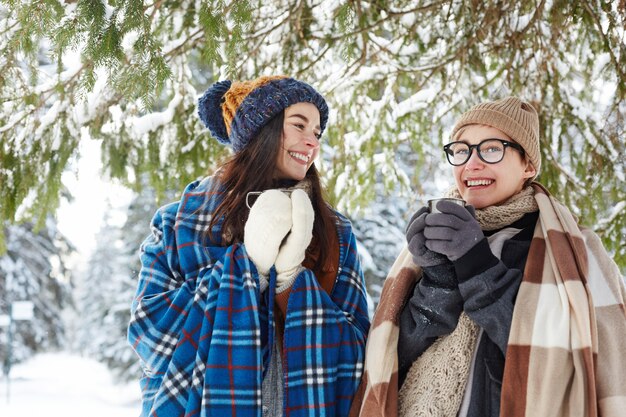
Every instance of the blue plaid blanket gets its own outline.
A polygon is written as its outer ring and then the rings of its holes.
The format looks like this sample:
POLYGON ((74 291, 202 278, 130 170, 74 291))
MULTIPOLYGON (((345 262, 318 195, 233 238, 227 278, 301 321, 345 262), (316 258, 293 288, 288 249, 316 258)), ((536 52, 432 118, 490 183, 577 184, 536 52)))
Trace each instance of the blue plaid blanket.
MULTIPOLYGON (((129 342, 140 357, 145 372, 141 382, 143 397, 142 416, 262 416, 261 390, 264 373, 269 365, 274 337, 273 291, 260 292, 256 268, 249 258, 243 244, 222 247, 220 223, 211 231, 214 241, 206 238, 211 214, 220 202, 223 191, 213 177, 188 185, 180 201, 159 208, 151 223, 151 234, 141 245, 141 268, 137 291, 131 307, 132 316, 128 331, 129 342)), ((329 295, 323 290, 311 270, 302 271, 292 286, 285 322, 283 349, 284 395, 284 416, 346 416, 361 376, 366 336, 369 328, 364 282, 356 250, 356 241, 348 220, 340 215, 337 226, 340 243, 340 266, 333 291, 329 295)), ((272 267, 269 284, 274 285, 275 271, 272 267)))

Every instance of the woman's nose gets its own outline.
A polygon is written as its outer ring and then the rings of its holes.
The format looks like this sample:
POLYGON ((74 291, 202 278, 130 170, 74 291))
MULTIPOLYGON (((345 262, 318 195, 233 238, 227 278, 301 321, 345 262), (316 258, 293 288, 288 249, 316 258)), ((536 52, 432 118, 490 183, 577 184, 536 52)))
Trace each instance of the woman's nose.
POLYGON ((312 132, 313 133, 309 133, 305 134, 305 144, 309 147, 316 148, 320 146, 319 139, 318 139, 316 134, 312 132))
POLYGON ((473 150, 468 161, 467 161, 465 165, 465 169, 469 169, 469 170, 483 167, 484 165, 483 161, 479 158, 478 151, 477 149, 473 149, 473 150))

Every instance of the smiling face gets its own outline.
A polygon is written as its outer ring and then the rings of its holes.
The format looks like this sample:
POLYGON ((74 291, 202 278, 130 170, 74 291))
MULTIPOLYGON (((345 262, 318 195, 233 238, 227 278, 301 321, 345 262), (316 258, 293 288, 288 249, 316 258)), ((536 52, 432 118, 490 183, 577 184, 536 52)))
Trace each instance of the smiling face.
MULTIPOLYGON (((478 157, 477 150, 473 149, 470 159, 464 164, 459 166, 454 166, 454 174, 457 188, 465 201, 478 209, 500 204, 522 190, 527 179, 533 177, 536 171, 530 162, 523 157, 521 153, 512 148, 506 148, 503 160, 494 164, 485 163, 478 157)), ((514 142, 511 138, 498 129, 484 125, 469 125, 458 133, 454 141, 465 141, 471 145, 479 144, 483 139, 495 138, 514 142)))
POLYGON ((274 179, 286 179, 303 180, 309 168, 318 154, 320 145, 319 140, 321 134, 320 121, 320 115, 316 106, 307 102, 301 102, 288 107, 284 110, 284 118, 281 142, 281 147, 278 154, 274 174, 274 179))

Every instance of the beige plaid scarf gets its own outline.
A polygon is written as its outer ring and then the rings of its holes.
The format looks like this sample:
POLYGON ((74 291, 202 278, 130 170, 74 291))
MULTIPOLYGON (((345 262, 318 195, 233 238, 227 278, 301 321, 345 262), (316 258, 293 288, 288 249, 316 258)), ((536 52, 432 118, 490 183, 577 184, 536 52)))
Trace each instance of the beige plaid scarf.
MULTIPOLYGON (((580 230, 570 212, 550 195, 540 184, 533 184, 540 213, 514 311, 506 358, 502 391, 501 416, 566 416, 571 417, 622 416, 626 407, 626 290, 618 269, 594 233, 587 229, 580 230)), ((399 256, 388 275, 370 331, 366 349, 365 372, 350 415, 369 417, 398 416, 397 355, 398 317, 420 272, 405 248, 399 256)), ((423 415, 444 416, 457 415, 453 410, 434 407, 423 415)), ((452 363, 450 372, 463 372, 464 363, 452 363)), ((426 384, 436 384, 431 376, 426 384)), ((455 401, 452 409, 459 409, 455 401)), ((456 382, 463 386, 467 381, 456 382)))

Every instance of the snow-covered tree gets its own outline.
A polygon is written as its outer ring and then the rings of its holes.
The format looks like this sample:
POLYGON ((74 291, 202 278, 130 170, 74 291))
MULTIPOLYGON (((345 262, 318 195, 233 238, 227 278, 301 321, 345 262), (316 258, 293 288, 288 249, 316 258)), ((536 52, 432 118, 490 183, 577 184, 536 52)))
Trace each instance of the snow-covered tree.
MULTIPOLYGON (((29 301, 33 303, 33 319, 13 321, 13 332, 11 344, 11 362, 16 363, 27 359, 36 353, 60 348, 64 345, 66 338, 65 324, 63 320, 63 309, 72 305, 71 290, 71 274, 66 267, 73 248, 58 232, 54 221, 49 217, 42 228, 35 232, 32 224, 5 224, 4 231, 6 238, 7 250, 0 258, 0 315, 9 315, 9 307, 20 301, 29 301)), ((8 354, 9 327, 0 327, 0 357, 5 362, 8 354)))
MULTIPOLYGON (((127 341, 127 329, 130 318, 130 306, 136 290, 138 274, 140 268, 139 249, 141 242, 148 236, 150 221, 157 207, 157 202, 154 190, 149 187, 143 187, 142 192, 135 195, 126 210, 126 218, 122 224, 113 222, 111 215, 105 217, 102 228, 98 234, 96 247, 78 284, 78 322, 76 327, 75 348, 83 354, 105 363, 118 380, 136 380, 141 374, 138 359, 127 341)), ((166 197, 173 199, 172 193, 167 192, 166 197)))
MULTIPOLYGON (((136 363, 125 339, 125 333, 129 318, 129 311, 132 298, 132 277, 130 277, 129 257, 124 251, 122 228, 111 224, 109 216, 105 216, 103 226, 97 236, 95 249, 87 264, 86 269, 77 282, 77 319, 76 334, 74 342, 77 349, 83 354, 107 364, 112 369, 118 369, 121 363, 136 363)), ((137 377, 139 369, 135 369, 137 377)))
POLYGON ((406 241, 404 233, 408 214, 407 202, 396 195, 393 199, 380 192, 374 202, 360 215, 352 219, 354 230, 359 246, 359 252, 368 292, 376 304, 378 303, 382 285, 392 265, 406 241), (388 203, 393 200, 393 204, 388 203))
POLYGON ((58 0, 6 2, 0 22, 0 98, 0 214, 11 221, 27 196, 36 195, 26 212, 40 220, 55 207, 60 174, 80 141, 90 136, 102 139, 107 172, 132 184, 146 171, 157 190, 178 189, 221 159, 226 151, 211 139, 195 115, 197 97, 212 82, 221 77, 244 79, 264 73, 285 73, 308 81, 327 95, 332 109, 321 167, 334 202, 346 211, 364 210, 375 197, 375 183, 382 182, 389 191, 401 186, 405 199, 441 175, 442 144, 446 142, 454 119, 476 101, 512 94, 522 95, 537 107, 541 116, 544 167, 539 180, 571 207, 584 223, 596 229, 623 269, 626 265, 626 188, 624 127, 626 116, 626 8, 619 1, 550 1, 376 0, 228 0, 143 2, 138 0, 57 2, 58 0), (408 174, 400 166, 399 151, 406 146, 416 156, 408 174))

